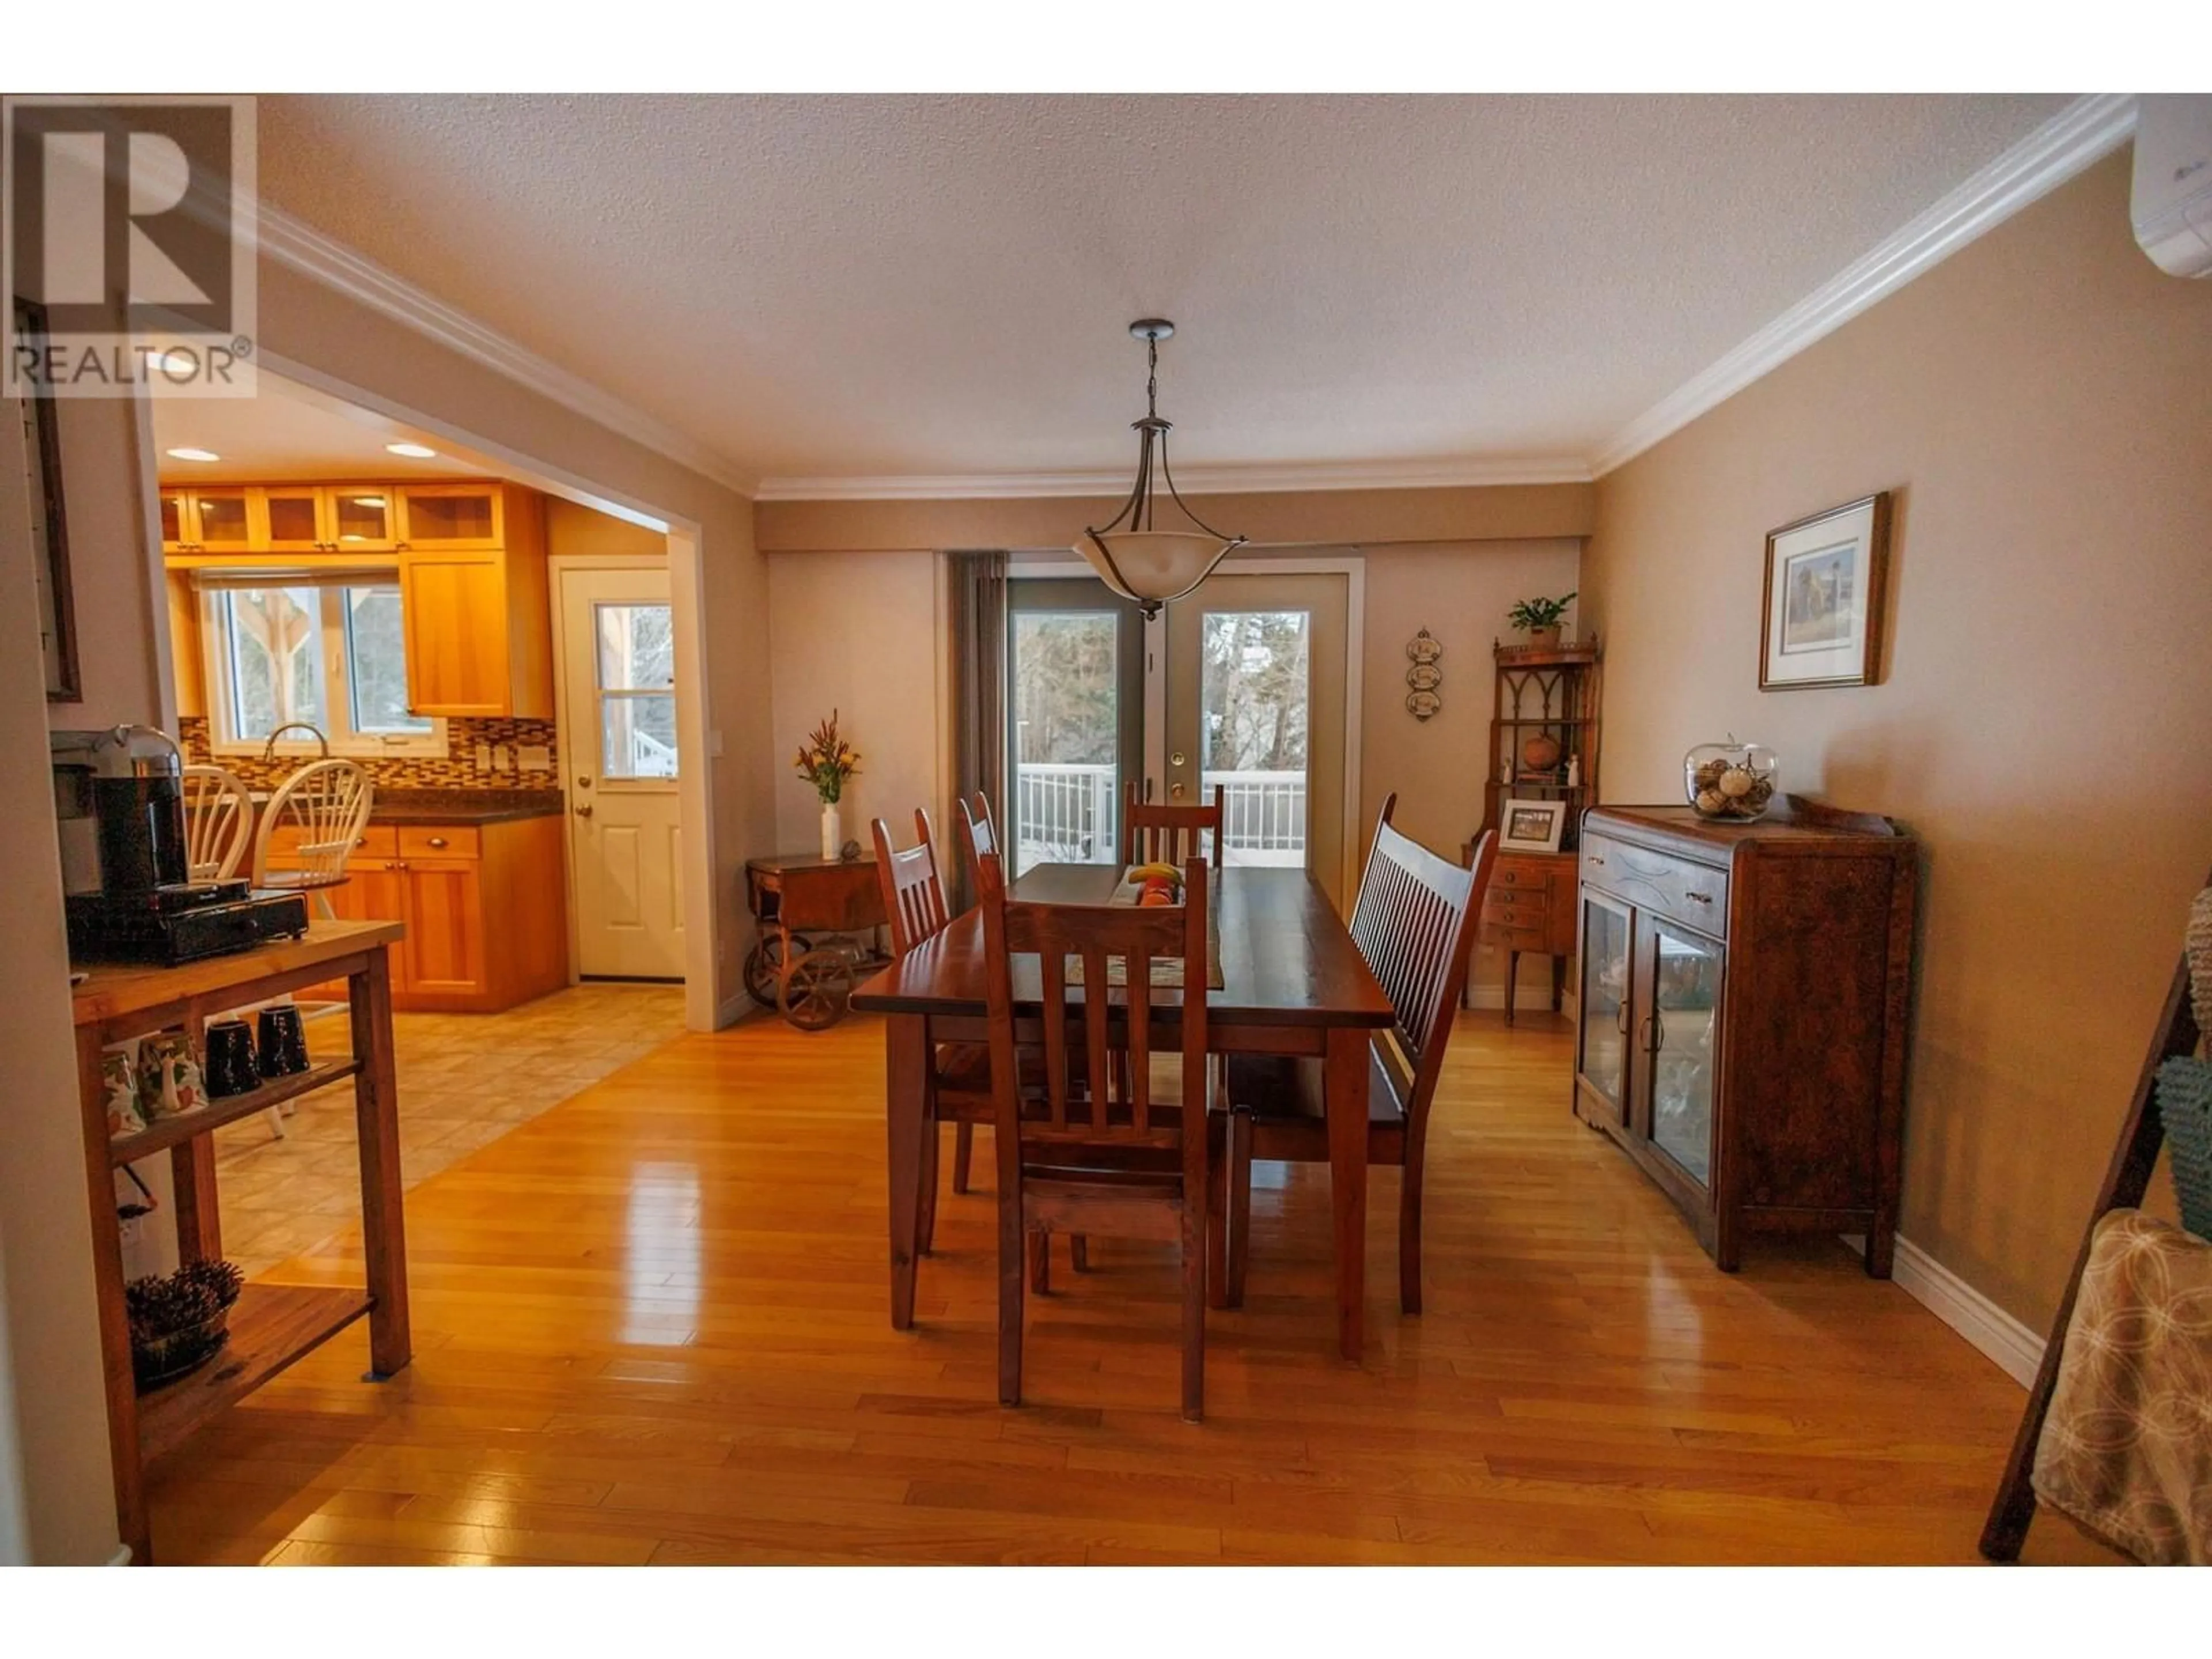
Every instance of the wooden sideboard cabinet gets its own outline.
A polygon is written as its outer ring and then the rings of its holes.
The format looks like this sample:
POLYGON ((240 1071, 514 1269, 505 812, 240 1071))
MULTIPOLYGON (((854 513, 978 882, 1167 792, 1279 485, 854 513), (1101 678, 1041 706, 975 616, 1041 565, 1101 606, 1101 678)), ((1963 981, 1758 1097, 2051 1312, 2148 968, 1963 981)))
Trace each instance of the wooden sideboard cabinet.
POLYGON ((1793 797, 1764 820, 1742 825, 1707 823, 1686 807, 1601 807, 1584 815, 1581 846, 1580 985, 1573 1109, 1615 1140, 1683 1212, 1720 1268, 1736 1270, 1747 1233, 1864 1234, 1869 1274, 1890 1275, 1899 1185, 1905 1056, 1917 880, 1916 843, 1884 817, 1844 813, 1793 797))
MULTIPOLYGON (((1524 952, 1544 954, 1551 958, 1551 1007, 1555 1013, 1562 1008, 1566 963, 1576 950, 1577 860, 1575 854, 1502 853, 1497 856, 1478 924, 1478 944, 1506 952, 1504 1022, 1513 1025, 1519 957, 1524 952)), ((1462 846, 1462 864, 1472 860, 1472 843, 1462 846)), ((1472 974, 1468 990, 1462 991, 1462 1006, 1469 1005, 1472 974)))

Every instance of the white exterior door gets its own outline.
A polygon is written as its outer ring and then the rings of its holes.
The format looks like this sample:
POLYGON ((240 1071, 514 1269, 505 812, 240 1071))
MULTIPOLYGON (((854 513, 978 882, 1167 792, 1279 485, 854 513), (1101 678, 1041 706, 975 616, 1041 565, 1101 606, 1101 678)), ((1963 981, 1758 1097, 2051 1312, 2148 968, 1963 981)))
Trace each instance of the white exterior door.
POLYGON ((568 568, 560 574, 559 611, 562 635, 562 760, 568 783, 570 853, 579 973, 588 977, 682 979, 684 965, 673 632, 666 569, 641 566, 623 568, 568 568))

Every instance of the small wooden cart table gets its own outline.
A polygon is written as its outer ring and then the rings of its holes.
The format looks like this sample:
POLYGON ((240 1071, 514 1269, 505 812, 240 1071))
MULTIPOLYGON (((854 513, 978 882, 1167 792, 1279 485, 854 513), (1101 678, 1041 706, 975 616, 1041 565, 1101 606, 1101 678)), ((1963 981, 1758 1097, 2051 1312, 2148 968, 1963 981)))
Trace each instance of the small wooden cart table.
POLYGON ((759 933, 744 966, 746 987, 757 1003, 779 1009, 790 1024, 803 1030, 823 1030, 845 1017, 855 979, 882 966, 889 957, 872 943, 863 950, 841 939, 817 943, 812 935, 872 933, 886 921, 874 859, 867 854, 853 860, 825 859, 817 854, 786 854, 750 860, 746 866, 748 902, 759 933))
POLYGON ((144 1465, 358 1318, 368 1316, 373 1376, 381 1381, 406 1366, 410 1359, 388 950, 404 933, 399 922, 315 921, 302 938, 177 967, 97 966, 74 991, 74 1015, 118 1526, 135 1563, 153 1559, 143 1482, 144 1465), (228 1315, 229 1342, 201 1370, 142 1395, 134 1384, 113 1171, 165 1149, 173 1158, 179 1255, 185 1261, 221 1257, 212 1129, 349 1077, 354 1079, 368 1284, 361 1288, 246 1284, 228 1315), (348 982, 353 1054, 112 1139, 107 1132, 101 1061, 102 1047, 158 1030, 184 1028, 200 1049, 206 1021, 225 1011, 341 977, 348 982))

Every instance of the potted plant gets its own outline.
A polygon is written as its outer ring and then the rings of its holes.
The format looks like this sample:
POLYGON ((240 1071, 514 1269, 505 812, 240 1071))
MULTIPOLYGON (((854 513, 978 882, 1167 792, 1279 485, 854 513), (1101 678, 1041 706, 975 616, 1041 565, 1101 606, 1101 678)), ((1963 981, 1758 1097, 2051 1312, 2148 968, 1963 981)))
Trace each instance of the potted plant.
POLYGON ((822 804, 821 854, 826 861, 840 857, 842 838, 838 806, 846 781, 857 774, 860 755, 842 738, 836 708, 831 716, 815 729, 799 749, 794 765, 799 775, 816 790, 822 804))
POLYGON ((1509 622, 1516 629, 1527 634, 1528 647, 1536 649, 1557 648, 1560 642, 1562 617, 1577 595, 1574 591, 1558 599, 1534 598, 1517 602, 1509 612, 1509 622))

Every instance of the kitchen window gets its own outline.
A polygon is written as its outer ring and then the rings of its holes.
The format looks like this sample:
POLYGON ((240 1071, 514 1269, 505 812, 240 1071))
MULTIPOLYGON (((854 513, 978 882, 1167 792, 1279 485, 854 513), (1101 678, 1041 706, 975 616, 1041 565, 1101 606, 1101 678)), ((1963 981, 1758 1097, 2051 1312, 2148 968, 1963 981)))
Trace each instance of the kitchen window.
MULTIPOLYGON (((405 646, 397 573, 363 569, 340 574, 275 571, 199 579, 212 744, 216 752, 259 752, 286 723, 305 721, 327 735, 332 754, 359 756, 447 756, 444 721, 413 714, 408 706, 405 646)), ((286 732, 276 746, 279 753, 314 755, 319 747, 307 732, 286 732)))

